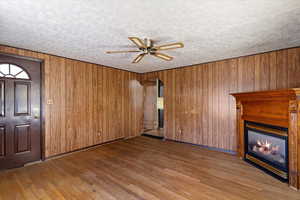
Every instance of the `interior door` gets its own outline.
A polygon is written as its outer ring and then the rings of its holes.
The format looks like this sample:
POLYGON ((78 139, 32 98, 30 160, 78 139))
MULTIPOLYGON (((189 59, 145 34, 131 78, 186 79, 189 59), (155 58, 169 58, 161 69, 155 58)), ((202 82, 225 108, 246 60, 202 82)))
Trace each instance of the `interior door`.
POLYGON ((0 54, 0 169, 5 169, 24 166, 25 163, 36 161, 41 159, 41 137, 40 114, 40 62, 22 59, 0 54))
POLYGON ((157 100, 157 85, 156 81, 145 81, 143 82, 144 92, 144 130, 150 130, 157 129, 158 127, 158 119, 157 100))

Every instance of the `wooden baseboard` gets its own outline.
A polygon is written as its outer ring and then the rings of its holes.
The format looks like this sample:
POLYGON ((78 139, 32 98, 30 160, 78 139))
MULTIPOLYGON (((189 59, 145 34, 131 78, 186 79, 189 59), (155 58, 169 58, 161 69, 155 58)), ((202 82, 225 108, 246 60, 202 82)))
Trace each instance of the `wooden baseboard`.
POLYGON ((87 151, 97 148, 100 146, 113 143, 116 142, 132 138, 134 137, 129 137, 131 138, 121 138, 114 140, 98 144, 92 146, 86 147, 72 151, 56 155, 45 158, 44 162, 45 161, 52 160, 52 159, 56 159, 69 155, 76 153, 87 151))
POLYGON ((237 152, 225 149, 213 147, 211 147, 204 145, 197 144, 185 142, 174 140, 166 138, 165 139, 166 141, 170 141, 182 143, 187 144, 198 146, 202 148, 214 151, 220 151, 218 152, 228 153, 233 155, 237 155, 237 152))

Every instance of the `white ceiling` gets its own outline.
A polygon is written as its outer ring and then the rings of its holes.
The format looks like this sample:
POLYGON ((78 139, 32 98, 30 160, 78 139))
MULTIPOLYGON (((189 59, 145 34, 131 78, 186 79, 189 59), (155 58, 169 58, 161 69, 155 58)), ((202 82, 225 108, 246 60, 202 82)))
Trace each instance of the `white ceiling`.
POLYGON ((105 65, 137 72, 147 72, 201 63, 284 48, 300 46, 300 0, 294 0, 168 0, 154 0, 148 1, 134 0, 19 0, 0 0, 0 44, 23 48, 105 65), (186 46, 182 49, 172 50, 164 52, 176 58, 169 62, 150 56, 146 57, 138 64, 130 64, 136 54, 119 54, 109 55, 104 52, 108 50, 121 50, 132 49, 136 47, 126 38, 129 36, 148 37, 160 44, 179 41, 183 41, 186 46))

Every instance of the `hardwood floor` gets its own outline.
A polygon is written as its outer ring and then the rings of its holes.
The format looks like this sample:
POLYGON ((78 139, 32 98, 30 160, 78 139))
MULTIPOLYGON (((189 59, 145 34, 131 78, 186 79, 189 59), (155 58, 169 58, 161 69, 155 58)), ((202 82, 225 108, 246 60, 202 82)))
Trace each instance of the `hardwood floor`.
POLYGON ((13 199, 31 199, 101 199, 108 200, 119 199, 124 200, 145 199, 158 200, 156 199, 171 200, 177 199, 184 200, 194 199, 198 200, 213 199, 231 200, 246 199, 270 199, 275 200, 290 199, 300 199, 300 193, 289 188, 286 184, 282 183, 232 155, 208 150, 192 145, 161 140, 145 137, 138 137, 101 146, 91 150, 77 153, 22 168, 0 172, 0 200, 13 199))

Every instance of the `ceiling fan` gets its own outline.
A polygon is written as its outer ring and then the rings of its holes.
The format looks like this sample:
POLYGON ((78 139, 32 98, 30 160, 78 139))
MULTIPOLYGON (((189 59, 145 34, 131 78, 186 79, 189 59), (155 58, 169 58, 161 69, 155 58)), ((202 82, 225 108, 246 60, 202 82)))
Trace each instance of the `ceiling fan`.
POLYGON ((108 54, 119 53, 133 53, 140 52, 140 53, 132 62, 132 63, 136 63, 140 62, 145 55, 152 55, 164 60, 169 61, 170 61, 174 58, 170 56, 162 53, 158 51, 160 51, 174 49, 179 48, 183 48, 184 46, 184 44, 180 42, 163 45, 158 46, 154 46, 152 40, 147 38, 143 40, 137 37, 128 37, 128 39, 132 41, 138 48, 138 50, 134 50, 116 51, 109 51, 105 52, 108 54))

